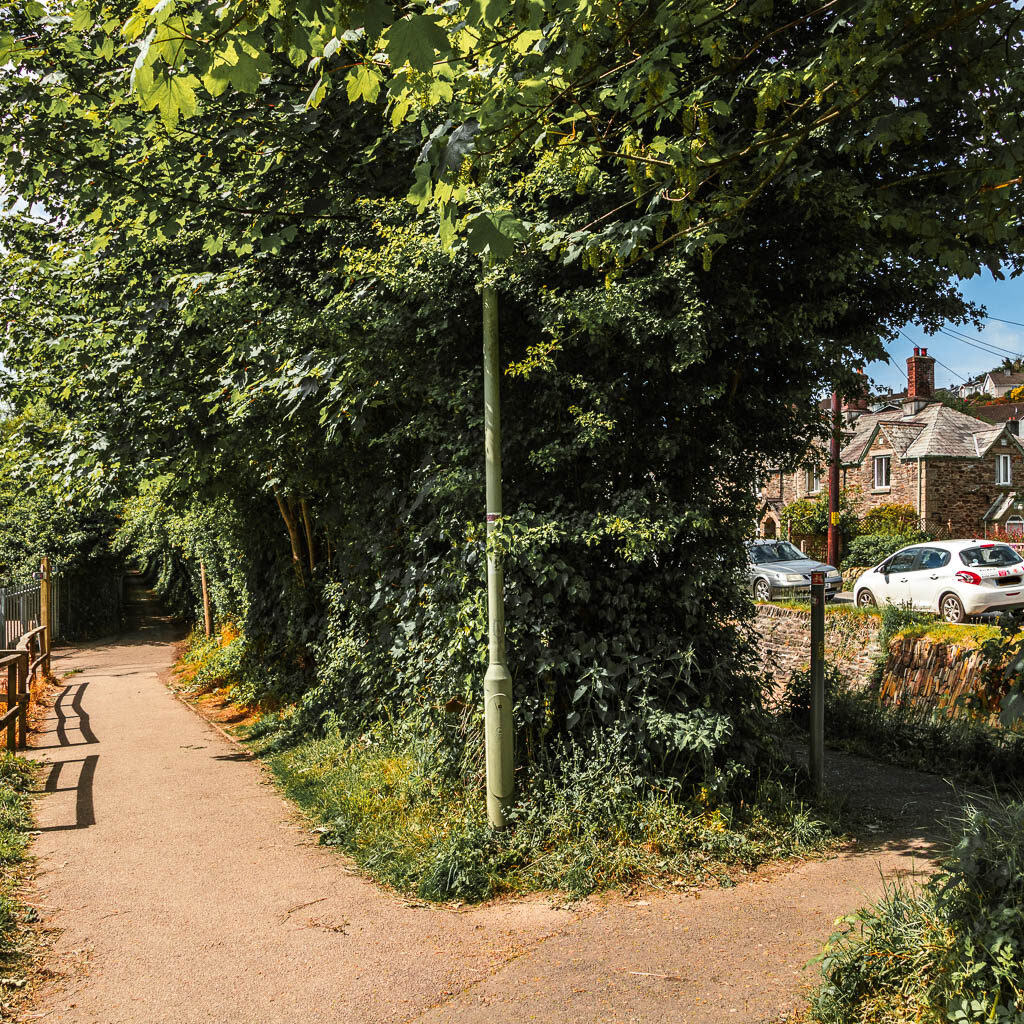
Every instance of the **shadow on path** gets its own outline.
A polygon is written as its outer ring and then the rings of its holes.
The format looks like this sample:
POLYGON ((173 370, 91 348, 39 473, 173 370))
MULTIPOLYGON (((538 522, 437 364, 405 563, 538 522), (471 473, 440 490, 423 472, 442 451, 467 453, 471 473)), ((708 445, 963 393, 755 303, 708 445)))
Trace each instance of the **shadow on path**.
POLYGON ((49 762, 49 770, 41 792, 47 793, 76 792, 75 811, 75 822, 71 824, 62 824, 38 827, 35 831, 42 832, 65 831, 87 828, 96 824, 93 801, 95 773, 99 758, 94 754, 81 758, 70 758, 65 761, 49 762), (62 788, 59 784, 65 765, 81 764, 76 783, 62 788))

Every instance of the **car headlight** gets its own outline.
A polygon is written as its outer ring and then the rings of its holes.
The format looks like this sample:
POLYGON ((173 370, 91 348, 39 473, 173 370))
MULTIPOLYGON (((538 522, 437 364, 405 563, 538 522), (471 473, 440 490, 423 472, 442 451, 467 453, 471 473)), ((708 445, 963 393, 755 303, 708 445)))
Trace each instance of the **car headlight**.
POLYGON ((788 574, 783 577, 785 582, 803 582, 805 578, 802 574, 788 574))
POLYGON ((841 575, 838 571, 834 571, 828 575, 827 579, 841 579, 841 575))

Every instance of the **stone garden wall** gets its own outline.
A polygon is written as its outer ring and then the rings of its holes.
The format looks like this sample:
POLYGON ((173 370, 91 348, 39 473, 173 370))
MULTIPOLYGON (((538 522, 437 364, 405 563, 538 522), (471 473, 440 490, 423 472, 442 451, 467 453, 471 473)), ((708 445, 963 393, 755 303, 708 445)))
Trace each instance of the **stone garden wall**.
MULTIPOLYGON (((927 637, 900 637, 891 642, 880 688, 881 698, 889 703, 908 699, 947 703, 976 692, 981 685, 988 665, 981 652, 974 645, 944 642, 927 637)), ((808 666, 810 659, 810 612, 775 605, 757 605, 756 625, 763 669, 780 686, 787 682, 791 674, 808 666)), ((844 678, 855 687, 866 686, 873 672, 879 651, 877 636, 880 624, 878 617, 852 614, 833 607, 825 609, 826 661, 837 665, 844 678)))
MULTIPOLYGON (((787 680, 793 671, 808 667, 810 659, 810 612, 773 605, 758 605, 756 627, 760 640, 762 669, 780 684, 787 680)), ((857 615, 835 608, 827 608, 825 620, 826 658, 837 665, 843 676, 854 686, 867 685, 879 650, 876 637, 879 624, 877 617, 857 615)))
POLYGON ((891 643, 879 693, 887 704, 909 699, 947 704, 977 692, 982 683, 988 664, 979 649, 968 646, 938 642, 927 637, 897 637, 891 643))

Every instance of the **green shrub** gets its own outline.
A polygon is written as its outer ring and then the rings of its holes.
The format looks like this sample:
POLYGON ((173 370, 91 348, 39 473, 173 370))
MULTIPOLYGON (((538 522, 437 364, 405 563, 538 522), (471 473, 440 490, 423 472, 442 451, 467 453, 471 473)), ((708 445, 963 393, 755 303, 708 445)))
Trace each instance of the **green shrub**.
MULTIPOLYGON (((783 527, 790 529, 796 536, 824 536, 827 532, 830 514, 828 491, 823 491, 818 498, 804 498, 798 499, 785 506, 780 516, 783 527)), ((857 535, 859 528, 857 517, 844 491, 839 500, 840 531, 843 538, 848 539, 857 535)))
MULTIPOLYGON (((792 672, 784 688, 776 709, 778 714, 806 727, 809 720, 812 684, 810 667, 792 672)), ((845 684, 835 664, 829 663, 825 666, 824 679, 826 702, 845 684)))
POLYGON ((926 540, 927 536, 919 531, 911 530, 910 531, 895 533, 881 532, 862 534, 854 538, 848 545, 842 564, 842 568, 863 566, 874 567, 891 554, 905 546, 926 540))
POLYGON ((919 517, 914 505, 905 503, 886 503, 874 507, 864 514, 860 523, 860 532, 865 535, 896 535, 900 536, 918 533, 919 517))
POLYGON ((845 927, 831 938, 821 961, 824 979, 812 1006, 812 1018, 827 1024, 890 1024, 894 1021, 945 1021, 961 1024, 992 1022, 1007 1024, 1024 1020, 1024 805, 1019 796, 1004 803, 995 798, 972 799, 959 823, 958 841, 942 861, 941 870, 919 890, 904 882, 888 887, 880 902, 845 919, 845 927))

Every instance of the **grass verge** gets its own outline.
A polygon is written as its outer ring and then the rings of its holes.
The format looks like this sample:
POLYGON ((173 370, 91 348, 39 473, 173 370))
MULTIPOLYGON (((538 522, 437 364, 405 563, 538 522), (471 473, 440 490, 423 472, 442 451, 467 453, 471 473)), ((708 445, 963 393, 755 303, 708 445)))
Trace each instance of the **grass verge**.
MULTIPOLYGON (((784 767, 746 788, 750 798, 723 806, 701 791, 685 797, 667 780, 657 784, 639 774, 610 737, 587 750, 567 749, 517 781, 518 793, 509 828, 497 833, 486 824, 481 750, 457 758, 412 716, 379 722, 355 734, 336 730, 315 738, 291 733, 288 709, 266 715, 240 733, 271 768, 284 792, 316 823, 322 841, 348 853, 366 873, 397 890, 431 900, 477 901, 509 893, 556 890, 575 898, 601 889, 633 887, 645 883, 685 887, 711 884, 732 885, 738 876, 770 860, 821 855, 839 843, 837 817, 804 801, 800 776, 784 767)), ((209 641, 196 637, 179 665, 178 680, 196 694, 232 685, 236 698, 245 702, 247 664, 237 653, 244 640, 230 627, 209 641)))
POLYGON ((30 842, 30 831, 33 820, 32 798, 30 790, 35 778, 37 767, 34 762, 2 750, 0 754, 0 966, 5 976, 4 982, 7 987, 20 987, 19 979, 9 977, 12 968, 16 967, 24 960, 24 949, 21 941, 22 923, 34 919, 35 912, 22 906, 18 898, 18 891, 23 879, 22 869, 30 842))
POLYGON ((749 804, 714 808, 652 790, 624 767, 612 748, 568 755, 553 772, 521 784, 509 829, 496 833, 486 825, 481 785, 469 787, 445 780, 433 767, 433 745, 399 726, 382 725, 355 738, 338 733, 280 748, 255 741, 285 791, 318 824, 323 842, 341 848, 379 881, 429 900, 480 900, 508 893, 559 890, 574 898, 607 888, 666 883, 675 886, 732 885, 738 875, 770 860, 822 854, 836 843, 837 828, 799 798, 795 780, 763 780, 749 804))

